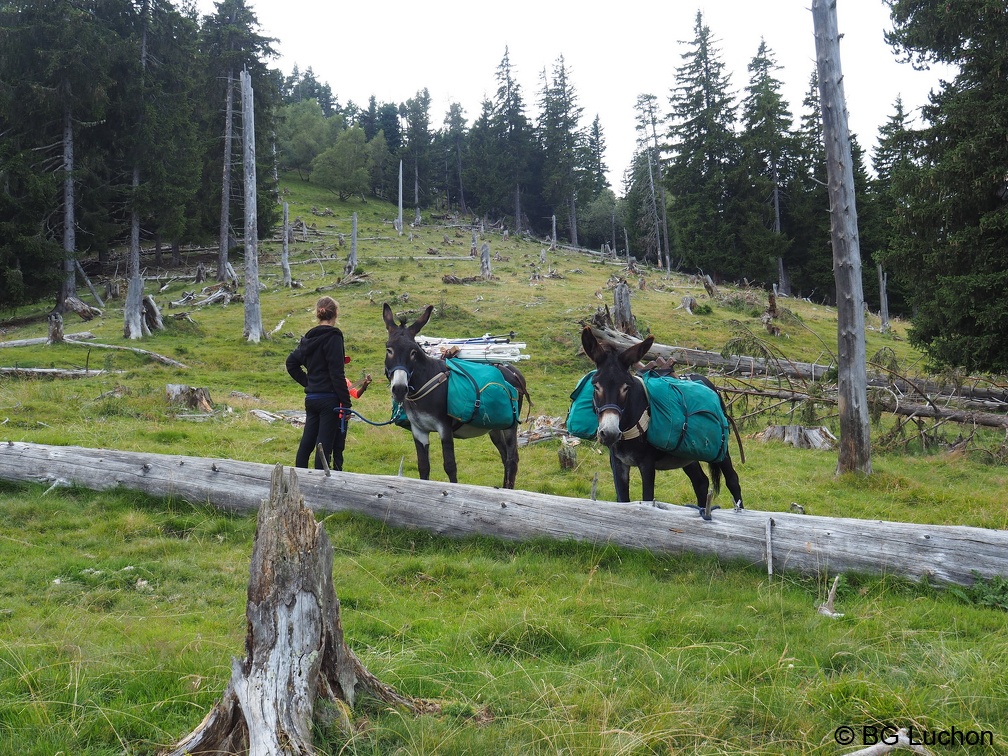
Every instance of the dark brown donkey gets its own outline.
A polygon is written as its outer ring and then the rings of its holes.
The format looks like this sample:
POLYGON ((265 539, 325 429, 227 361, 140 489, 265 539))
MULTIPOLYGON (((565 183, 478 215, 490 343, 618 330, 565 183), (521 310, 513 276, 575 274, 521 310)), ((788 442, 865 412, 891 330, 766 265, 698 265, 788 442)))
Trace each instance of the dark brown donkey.
MULTIPOLYGON (((390 381, 392 397, 405 411, 415 444, 420 478, 426 480, 430 477, 429 437, 433 431, 440 435, 445 472, 452 483, 458 482, 454 445, 454 438, 467 438, 488 433, 499 452, 504 466, 503 487, 514 488, 518 469, 517 422, 505 429, 489 429, 462 423, 448 414, 449 370, 446 361, 429 355, 416 343, 416 336, 430 319, 434 306, 428 305, 416 321, 409 325, 403 320, 397 324, 390 307, 386 302, 383 306, 383 318, 388 332, 385 371, 390 381)), ((519 415, 524 399, 530 398, 523 375, 510 364, 498 364, 503 379, 517 390, 519 415)))

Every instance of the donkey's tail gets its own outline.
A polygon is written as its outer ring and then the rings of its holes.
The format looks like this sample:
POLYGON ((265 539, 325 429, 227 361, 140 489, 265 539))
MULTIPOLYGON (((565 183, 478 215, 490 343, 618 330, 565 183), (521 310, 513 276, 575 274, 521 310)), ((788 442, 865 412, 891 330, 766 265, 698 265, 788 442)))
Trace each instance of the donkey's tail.
POLYGON ((533 404, 530 393, 529 393, 524 375, 515 367, 509 363, 495 363, 497 367, 508 382, 517 390, 519 406, 519 415, 524 401, 527 400, 526 416, 526 422, 529 418, 533 404))
MULTIPOLYGON (((726 412, 724 412, 734 432, 739 450, 740 456, 740 462, 744 464, 745 462, 745 456, 740 435, 736 424, 732 416, 726 412)), ((723 399, 722 404, 723 406, 723 399)))

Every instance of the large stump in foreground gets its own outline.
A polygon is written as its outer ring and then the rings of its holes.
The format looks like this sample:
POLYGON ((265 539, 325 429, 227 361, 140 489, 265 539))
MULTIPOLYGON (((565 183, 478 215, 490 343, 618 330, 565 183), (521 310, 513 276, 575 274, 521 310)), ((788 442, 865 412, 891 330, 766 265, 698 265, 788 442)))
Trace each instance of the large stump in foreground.
POLYGON ((325 530, 305 504, 293 469, 286 478, 281 464, 272 473, 270 498, 260 506, 251 563, 247 605, 246 660, 232 659, 232 676, 221 698, 195 731, 180 741, 169 754, 247 753, 253 756, 312 753, 311 729, 315 699, 322 698, 351 707, 360 696, 369 695, 394 706, 420 711, 424 704, 401 695, 371 675, 344 643, 339 604, 332 581, 333 551, 325 530))

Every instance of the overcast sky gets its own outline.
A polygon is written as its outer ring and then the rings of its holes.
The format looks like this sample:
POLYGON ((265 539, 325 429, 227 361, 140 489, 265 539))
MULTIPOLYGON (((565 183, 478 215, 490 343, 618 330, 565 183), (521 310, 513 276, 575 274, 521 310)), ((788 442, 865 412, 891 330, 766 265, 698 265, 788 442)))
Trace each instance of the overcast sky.
MULTIPOLYGON (((443 0, 386 0, 380 3, 321 0, 247 0, 259 19, 262 34, 275 38, 280 57, 271 64, 289 75, 295 63, 302 71, 311 66, 319 82, 327 82, 341 105, 350 101, 365 107, 372 94, 380 102, 404 102, 426 86, 432 98, 431 126, 440 129, 450 102, 460 102, 470 125, 479 115, 482 99, 495 96, 495 73, 507 48, 531 118, 535 118, 542 70, 550 71, 561 54, 583 110, 584 127, 598 114, 607 146, 605 160, 614 190, 622 195, 622 176, 632 157, 636 137, 634 106, 639 93, 655 94, 663 110, 687 45, 694 37, 695 15, 699 9, 719 46, 736 95, 741 98, 749 77, 747 67, 764 37, 781 68, 776 75, 784 83, 783 94, 797 119, 816 62, 810 0, 622 0, 611 3, 563 2, 556 0, 501 0, 494 2, 443 0)), ((890 117, 897 95, 911 114, 927 100, 928 93, 950 71, 915 71, 909 64, 899 63, 883 36, 891 26, 884 0, 837 0, 838 23, 841 34, 841 62, 851 130, 871 155, 879 127, 890 117)), ((213 12, 213 0, 197 0, 202 12, 213 12)))

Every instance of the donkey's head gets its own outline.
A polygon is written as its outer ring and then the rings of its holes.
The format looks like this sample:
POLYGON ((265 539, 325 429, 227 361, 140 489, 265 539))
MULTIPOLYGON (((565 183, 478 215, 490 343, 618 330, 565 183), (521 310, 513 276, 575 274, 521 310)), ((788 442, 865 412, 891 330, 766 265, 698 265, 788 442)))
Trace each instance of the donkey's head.
POLYGON ((383 303, 383 317, 388 333, 386 348, 385 371, 390 380, 392 396, 399 403, 403 403, 408 390, 410 378, 417 367, 425 363, 428 358, 424 351, 416 342, 416 336, 429 320, 434 308, 429 304, 413 324, 407 326, 404 319, 397 324, 389 303, 383 303))
POLYGON ((600 343, 587 326, 582 332, 582 344, 585 352, 596 365, 596 371, 592 379, 593 391, 593 405, 598 418, 598 441, 604 445, 610 446, 622 438, 621 419, 631 399, 634 378, 630 371, 631 366, 639 362, 652 346, 654 338, 649 336, 641 342, 622 350, 610 348, 600 343))

